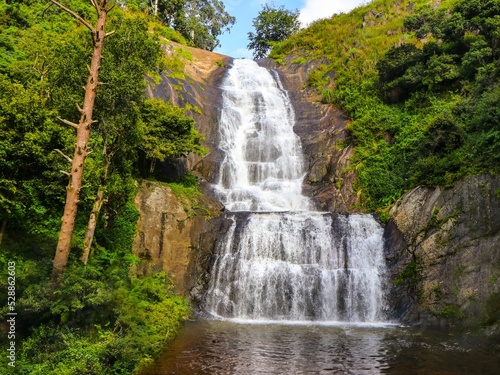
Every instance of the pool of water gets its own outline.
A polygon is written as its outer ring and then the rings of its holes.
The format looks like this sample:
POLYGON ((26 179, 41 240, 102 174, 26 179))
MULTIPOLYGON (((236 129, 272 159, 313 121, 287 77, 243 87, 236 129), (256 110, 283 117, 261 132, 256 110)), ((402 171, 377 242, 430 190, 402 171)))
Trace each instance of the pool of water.
POLYGON ((453 334, 442 331, 408 328, 392 325, 347 325, 343 324, 317 325, 291 324, 250 324, 222 321, 197 321, 186 323, 175 341, 170 344, 157 361, 141 375, 180 374, 192 375, 197 374, 284 374, 288 375, 303 374, 438 374, 443 375, 500 374, 500 357, 486 340, 463 334, 453 334))

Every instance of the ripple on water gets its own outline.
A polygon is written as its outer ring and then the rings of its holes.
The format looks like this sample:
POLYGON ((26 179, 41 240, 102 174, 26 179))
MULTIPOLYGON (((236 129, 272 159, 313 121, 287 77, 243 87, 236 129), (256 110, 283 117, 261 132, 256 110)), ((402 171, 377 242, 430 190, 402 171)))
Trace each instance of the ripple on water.
POLYGON ((460 337, 453 337, 446 333, 438 331, 427 331, 398 327, 364 327, 354 326, 282 325, 260 324, 246 325, 223 321, 199 321, 186 324, 179 336, 166 350, 155 364, 142 374, 149 375, 179 374, 184 375, 240 374, 244 375, 261 374, 283 374, 287 375, 304 374, 380 374, 465 375, 482 374, 487 375, 500 373, 500 362, 483 342, 474 342, 471 346, 460 337))

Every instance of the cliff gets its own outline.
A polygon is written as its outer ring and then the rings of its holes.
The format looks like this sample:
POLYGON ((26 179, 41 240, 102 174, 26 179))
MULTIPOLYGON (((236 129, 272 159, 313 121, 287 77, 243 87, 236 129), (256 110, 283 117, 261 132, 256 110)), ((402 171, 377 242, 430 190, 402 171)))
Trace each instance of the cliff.
MULTIPOLYGON (((215 235, 212 227, 216 227, 218 221, 217 216, 222 206, 210 198, 209 189, 204 189, 206 195, 196 192, 195 197, 181 194, 175 194, 171 187, 165 184, 148 181, 143 181, 139 187, 139 192, 134 203, 140 214, 136 237, 134 241, 134 252, 140 259, 140 263, 134 267, 133 272, 140 274, 147 274, 156 271, 163 271, 171 276, 177 293, 187 296, 207 271, 215 235)), ((219 86, 227 65, 231 59, 226 56, 170 42, 164 46, 165 56, 168 61, 176 61, 176 65, 162 74, 159 83, 149 79, 147 94, 184 108, 191 108, 188 112, 196 121, 195 127, 205 138, 203 144, 210 152, 203 158, 193 154, 184 158, 166 161, 158 166, 160 170, 159 177, 171 180, 193 170, 204 188, 207 182, 213 182, 216 177, 216 164, 220 158, 218 149, 219 137, 217 124, 220 111, 221 95, 219 86)))
POLYGON ((145 181, 140 185, 139 192, 134 203, 141 215, 137 225, 137 234, 134 240, 134 252, 141 261, 133 267, 132 272, 141 275, 162 271, 171 277, 177 293, 187 296, 201 278, 206 274, 216 234, 212 229, 217 221, 216 215, 221 208, 220 204, 206 197, 193 198, 175 194, 171 187, 157 182, 145 181))
POLYGON ((448 325, 472 327, 488 327, 493 330, 499 322, 500 312, 500 220, 500 178, 483 175, 465 178, 449 189, 419 187, 406 194, 391 210, 391 219, 386 227, 385 236, 389 276, 393 285, 390 294, 392 317, 409 323, 418 323, 426 325, 448 325))
POLYGON ((232 59, 227 56, 212 52, 182 45, 172 42, 163 47, 167 61, 174 61, 171 68, 161 74, 161 82, 155 82, 150 79, 147 90, 148 96, 170 101, 175 105, 187 109, 187 114, 195 119, 195 127, 205 138, 203 145, 210 151, 203 159, 193 154, 184 159, 169 160, 158 167, 161 171, 160 177, 169 178, 183 175, 186 171, 197 170, 202 178, 212 182, 216 176, 216 164, 220 157, 218 151, 219 135, 217 126, 221 103, 221 95, 220 84, 226 69, 232 59))

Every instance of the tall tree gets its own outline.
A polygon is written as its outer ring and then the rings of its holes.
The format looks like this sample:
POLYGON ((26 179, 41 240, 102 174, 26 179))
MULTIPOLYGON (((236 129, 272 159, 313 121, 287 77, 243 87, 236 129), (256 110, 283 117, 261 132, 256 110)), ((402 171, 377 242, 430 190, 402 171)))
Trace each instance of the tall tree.
POLYGON ((265 4, 257 17, 253 19, 253 25, 255 29, 255 34, 249 31, 248 36, 250 42, 247 47, 252 50, 255 58, 262 58, 266 57, 271 48, 273 43, 283 40, 298 32, 300 28, 299 14, 298 10, 293 11, 285 9, 284 6, 277 8, 273 5, 265 4))
POLYGON ((105 31, 107 15, 112 7, 109 0, 90 0, 97 14, 97 19, 95 27, 75 12, 54 0, 48 0, 52 3, 71 15, 92 32, 93 51, 85 91, 83 107, 77 106, 81 116, 78 124, 65 120, 61 120, 76 129, 76 143, 73 158, 65 156, 71 163, 71 170, 68 174, 69 180, 66 197, 64 212, 55 256, 53 260, 53 277, 55 278, 63 271, 67 264, 70 252, 72 236, 74 229, 80 193, 82 185, 84 162, 89 152, 88 147, 91 129, 93 112, 97 89, 99 82, 99 75, 105 38, 111 34, 105 31))
POLYGON ((145 76, 157 67, 162 55, 162 51, 158 42, 148 31, 146 19, 125 17, 121 11, 116 11, 109 24, 116 30, 116 34, 107 44, 104 52, 103 65, 101 75, 106 84, 99 90, 99 100, 96 104, 96 116, 100 121, 95 133, 99 143, 102 147, 101 158, 97 157, 101 166, 95 175, 99 180, 99 185, 94 200, 85 234, 83 253, 81 259, 86 265, 95 233, 99 213, 107 200, 108 211, 113 210, 108 203, 115 207, 127 199, 127 194, 133 189, 127 189, 125 182, 120 183, 120 194, 113 185, 116 180, 125 181, 132 175, 132 166, 135 160, 136 152, 143 138, 143 133, 138 108, 145 99, 146 83, 145 76))
POLYGON ((235 17, 231 16, 225 9, 224 3, 220 0, 159 0, 158 7, 158 16, 168 25, 172 27, 179 32, 196 47, 212 51, 219 45, 218 36, 224 32, 229 31, 231 26, 235 23, 235 17))

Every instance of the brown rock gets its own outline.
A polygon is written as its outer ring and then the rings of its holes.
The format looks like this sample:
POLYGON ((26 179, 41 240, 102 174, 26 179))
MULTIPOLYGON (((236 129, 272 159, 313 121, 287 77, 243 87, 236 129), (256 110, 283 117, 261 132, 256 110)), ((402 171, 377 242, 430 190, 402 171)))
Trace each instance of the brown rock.
MULTIPOLYGON (((141 187, 134 203, 141 215, 137 225, 137 234, 134 241, 134 254, 140 258, 141 262, 133 268, 132 272, 141 275, 149 274, 153 272, 163 271, 172 277, 176 291, 183 295, 187 295, 197 282, 197 278, 207 269, 208 264, 202 264, 203 258, 206 263, 212 250, 210 247, 200 246, 206 233, 211 231, 211 225, 205 213, 192 211, 185 206, 191 202, 183 202, 173 194, 172 190, 167 186, 152 182, 144 182, 141 187)), ((205 202, 213 210, 221 210, 220 205, 205 197, 205 202)))

